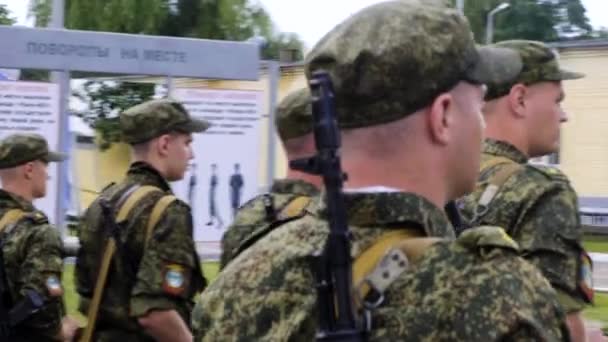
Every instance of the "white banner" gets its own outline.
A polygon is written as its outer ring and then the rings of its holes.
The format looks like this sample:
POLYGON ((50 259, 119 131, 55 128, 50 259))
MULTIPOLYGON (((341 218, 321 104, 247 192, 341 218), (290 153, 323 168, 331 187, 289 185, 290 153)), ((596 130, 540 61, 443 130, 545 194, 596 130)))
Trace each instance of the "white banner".
POLYGON ((262 91, 200 89, 178 88, 173 90, 172 97, 182 102, 193 117, 204 119, 212 123, 212 127, 204 133, 194 135, 193 148, 195 156, 187 173, 183 180, 172 184, 175 193, 192 207, 195 231, 194 236, 196 241, 211 242, 218 242, 233 218, 234 210, 257 194, 258 185, 259 141, 259 127, 262 95, 262 91))
MULTIPOLYGON (((0 81, 0 139, 12 133, 35 133, 44 136, 47 140, 51 150, 58 151, 59 137, 59 89, 57 85, 50 83, 14 81, 0 81)), ((47 192, 46 197, 34 201, 35 206, 46 213, 49 218, 50 222, 55 222, 58 185, 58 163, 50 163, 48 168, 49 178, 47 182, 47 192)))

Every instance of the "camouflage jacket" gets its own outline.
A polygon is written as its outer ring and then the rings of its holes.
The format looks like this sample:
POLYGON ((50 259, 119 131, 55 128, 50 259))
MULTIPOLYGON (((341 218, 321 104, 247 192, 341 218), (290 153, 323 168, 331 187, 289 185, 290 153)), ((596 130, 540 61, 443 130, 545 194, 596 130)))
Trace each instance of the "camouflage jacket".
MULTIPOLYGON (((534 339, 548 341, 564 340, 564 317, 550 285, 535 268, 517 256, 517 245, 498 228, 489 228, 499 233, 499 239, 485 237, 473 229, 454 243, 453 230, 442 210, 417 195, 395 192, 391 193, 347 193, 345 204, 353 237, 352 254, 357 256, 384 233, 403 227, 416 229, 428 236, 447 238, 428 249, 419 261, 392 283, 386 292, 384 304, 371 313, 373 327, 370 340, 385 341, 486 341, 534 339)), ((274 230, 234 259, 200 297, 193 312, 193 327, 196 341, 254 340, 259 341, 313 341, 317 325, 316 296, 309 257, 322 249, 329 232, 320 195, 306 209, 306 215, 274 230)))
POLYGON ((148 195, 138 202, 129 214, 125 223, 120 227, 118 248, 109 272, 103 299, 100 307, 96 331, 98 341, 112 341, 122 339, 132 341, 149 341, 135 318, 146 314, 150 310, 176 310, 188 325, 194 296, 204 288, 205 282, 193 239, 193 230, 191 213, 188 205, 181 201, 175 201, 166 209, 158 224, 154 228, 150 240, 144 250, 146 225, 153 205, 165 194, 171 193, 170 187, 158 172, 148 165, 140 162, 132 164, 125 180, 118 184, 108 187, 90 206, 85 213, 79 228, 79 235, 81 246, 78 255, 75 273, 77 290, 81 297, 79 309, 86 316, 97 278, 98 268, 107 240, 100 200, 107 197, 114 206, 126 190, 135 184, 157 186, 163 193, 156 192, 148 195))
POLYGON ((561 302, 567 312, 579 311, 591 300, 592 286, 590 279, 590 262, 581 244, 581 227, 577 195, 564 174, 556 168, 527 164, 528 158, 514 147, 506 142, 486 140, 482 160, 498 156, 507 158, 524 166, 506 181, 489 205, 486 213, 479 218, 474 219, 474 212, 481 194, 485 190, 484 183, 500 169, 501 164, 489 169, 480 175, 477 189, 459 201, 462 216, 474 225, 493 225, 505 227, 506 231, 520 246, 522 256, 538 267, 557 291, 561 302))
POLYGON ((275 181, 272 186, 269 194, 260 195, 251 200, 240 208, 233 222, 224 234, 221 241, 222 249, 220 260, 220 269, 222 269, 233 259, 247 246, 251 245, 254 241, 258 240, 271 229, 270 224, 276 220, 268 215, 266 205, 266 196, 269 195, 273 205, 270 209, 274 215, 279 212, 296 197, 303 196, 311 197, 318 193, 318 189, 313 185, 307 182, 300 180, 284 179, 275 181))
POLYGON ((5 270, 11 295, 11 299, 14 304, 22 300, 26 290, 33 290, 42 296, 45 301, 45 306, 17 327, 17 336, 23 340, 40 341, 54 341, 53 337, 59 333, 62 319, 65 314, 61 281, 63 265, 62 258, 62 244, 60 236, 57 230, 49 224, 45 214, 38 210, 28 201, 14 194, 0 189, 0 218, 10 209, 20 209, 29 214, 14 225, 8 225, 2 233, 4 243, 2 250, 5 270))

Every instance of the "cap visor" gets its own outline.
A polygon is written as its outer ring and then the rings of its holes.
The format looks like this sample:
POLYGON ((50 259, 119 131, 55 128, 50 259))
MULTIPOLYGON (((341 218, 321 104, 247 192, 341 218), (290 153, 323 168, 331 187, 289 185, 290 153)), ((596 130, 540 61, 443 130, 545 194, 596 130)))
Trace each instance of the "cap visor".
POLYGON ((208 121, 194 118, 192 118, 188 123, 182 124, 177 127, 180 131, 182 131, 190 133, 198 133, 206 131, 211 125, 208 121))
POLYGON ((520 55, 514 50, 506 48, 484 46, 480 47, 478 45, 477 50, 479 58, 476 64, 471 68, 467 74, 468 79, 477 83, 490 84, 497 84, 509 82, 517 77, 523 68, 523 64, 520 55))
POLYGON ((60 162, 64 161, 68 159, 68 157, 66 154, 54 152, 49 152, 46 157, 45 160, 48 162, 60 162))
POLYGON ((584 78, 586 75, 583 73, 570 71, 562 69, 560 71, 559 79, 562 80, 572 80, 584 78))

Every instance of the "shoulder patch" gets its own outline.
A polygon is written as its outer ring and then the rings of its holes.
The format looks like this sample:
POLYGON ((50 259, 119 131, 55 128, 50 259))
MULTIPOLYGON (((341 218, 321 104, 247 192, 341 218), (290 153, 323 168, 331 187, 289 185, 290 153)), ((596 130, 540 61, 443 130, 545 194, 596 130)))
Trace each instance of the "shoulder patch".
POLYGON ((491 247, 509 249, 518 252, 519 250, 519 245, 507 234, 503 228, 494 226, 480 226, 465 230, 457 239, 456 243, 468 249, 476 249, 480 247, 491 247))
POLYGON ((57 275, 53 274, 48 274, 45 280, 45 285, 49 294, 49 296, 54 297, 59 297, 63 295, 63 289, 60 281, 57 275))
POLYGON ((583 251, 580 257, 580 272, 579 289, 583 294, 588 303, 593 303, 594 294, 594 290, 592 270, 592 261, 590 257, 587 253, 583 251))
POLYGON ((182 294, 187 288, 189 281, 189 272, 184 266, 177 264, 165 264, 163 272, 163 283, 162 285, 164 292, 171 295, 178 296, 182 294))
POLYGON ((543 165, 539 165, 527 164, 530 168, 538 171, 550 179, 566 183, 569 183, 569 180, 567 176, 558 168, 553 166, 543 165))

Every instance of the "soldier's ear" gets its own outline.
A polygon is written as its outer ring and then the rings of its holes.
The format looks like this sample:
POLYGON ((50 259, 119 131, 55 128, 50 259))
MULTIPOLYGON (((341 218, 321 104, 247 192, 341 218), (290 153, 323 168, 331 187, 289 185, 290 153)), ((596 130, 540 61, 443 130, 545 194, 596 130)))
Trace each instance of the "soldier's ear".
POLYGON ((510 107, 511 107, 511 111, 515 116, 520 117, 524 117, 526 114, 526 110, 525 98, 527 94, 527 87, 523 84, 515 84, 511 89, 508 95, 508 99, 510 107))
POLYGON ((31 180, 33 177, 34 167, 34 163, 33 161, 25 163, 22 167, 22 171, 23 175, 27 180, 31 180))
POLYGON ((427 125, 431 139, 436 143, 443 145, 447 144, 449 142, 451 133, 450 130, 453 124, 454 118, 454 111, 452 107, 456 105, 452 94, 448 93, 444 93, 435 98, 435 99, 426 112, 427 125))
POLYGON ((157 152, 160 156, 166 156, 169 154, 170 148, 170 144, 172 140, 172 136, 168 134, 164 134, 157 138, 155 142, 155 148, 157 152))

